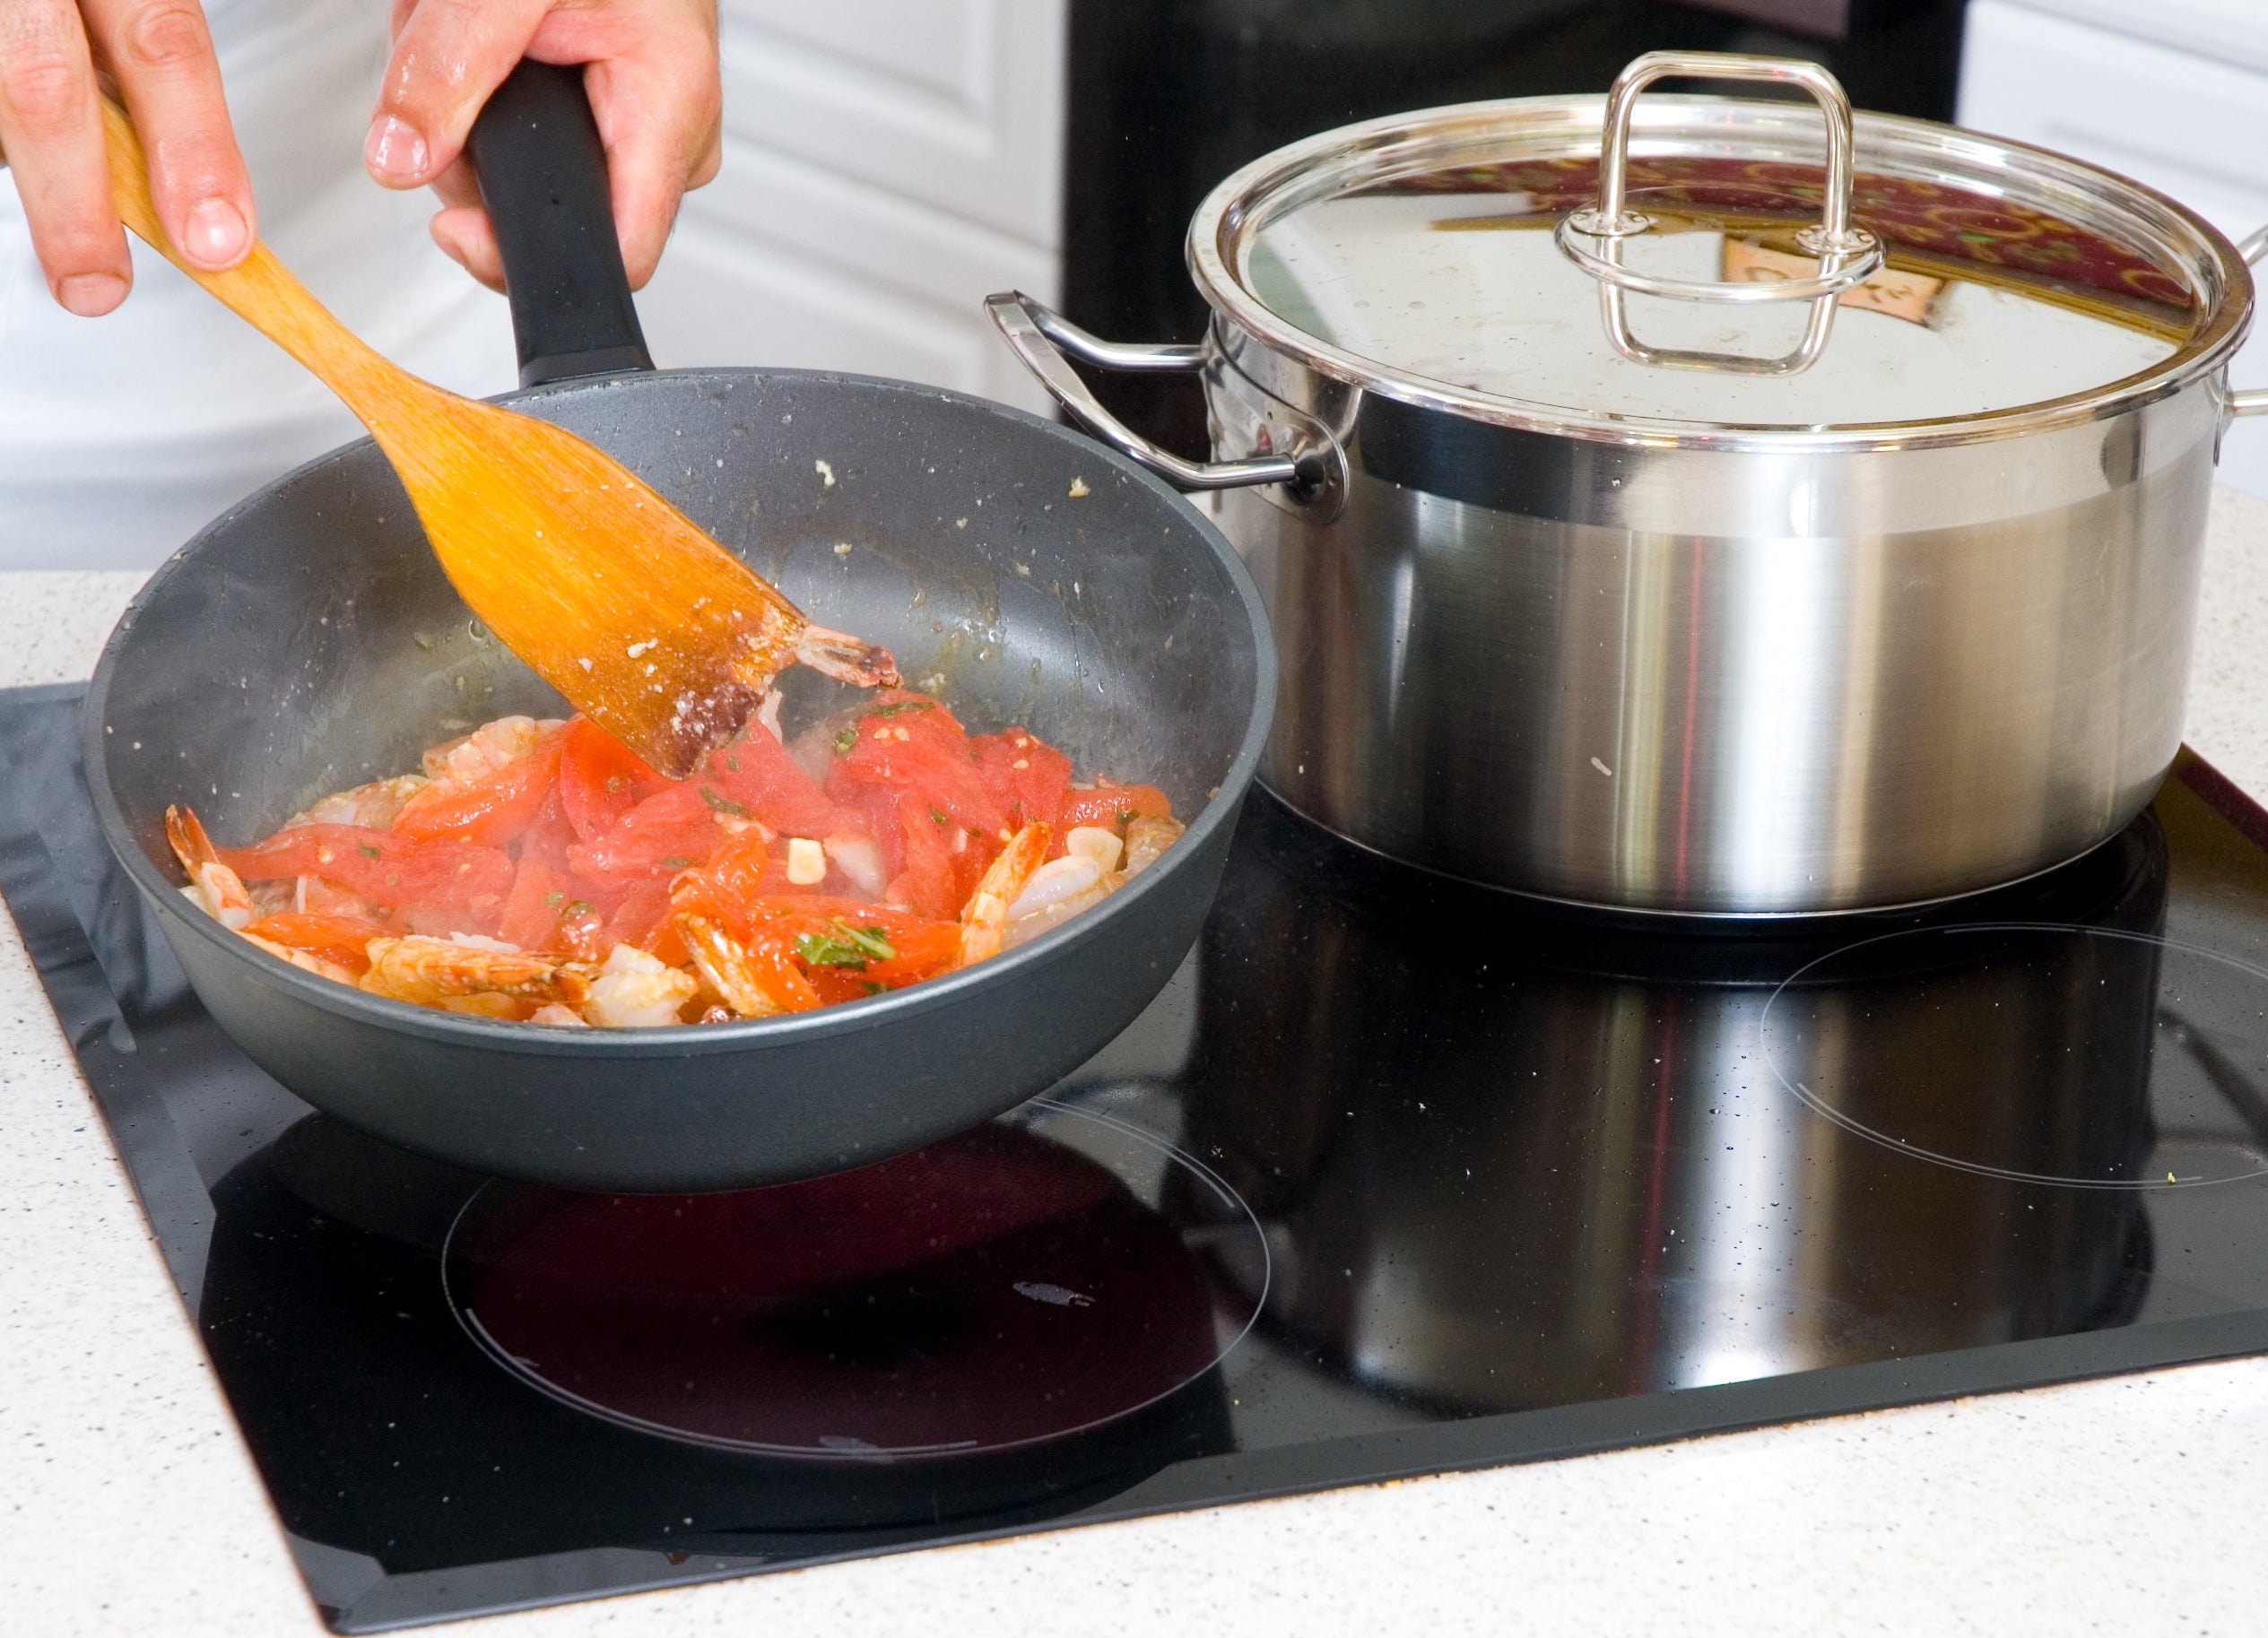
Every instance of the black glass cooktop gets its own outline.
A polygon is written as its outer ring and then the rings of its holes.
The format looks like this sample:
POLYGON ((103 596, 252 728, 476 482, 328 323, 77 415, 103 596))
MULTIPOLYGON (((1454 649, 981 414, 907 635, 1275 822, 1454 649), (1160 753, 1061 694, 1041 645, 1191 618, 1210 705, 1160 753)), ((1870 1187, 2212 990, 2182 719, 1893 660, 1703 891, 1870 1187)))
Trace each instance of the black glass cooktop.
POLYGON ((577 1195, 475 1176, 390 1148, 313 1113, 247 1062, 213 1026, 102 847, 76 769, 74 689, 0 694, 0 879, 318 1602, 337 1629, 357 1631, 1115 1517, 1503 1462, 2268 1349, 2268 817, 2186 756, 2145 815, 2104 848, 2044 880, 1928 914, 1726 937, 1564 919, 1358 855, 1255 795, 1204 938, 1167 991, 1116 1044, 1044 1097, 987 1128, 862 1172, 764 1192, 681 1199, 577 1195))

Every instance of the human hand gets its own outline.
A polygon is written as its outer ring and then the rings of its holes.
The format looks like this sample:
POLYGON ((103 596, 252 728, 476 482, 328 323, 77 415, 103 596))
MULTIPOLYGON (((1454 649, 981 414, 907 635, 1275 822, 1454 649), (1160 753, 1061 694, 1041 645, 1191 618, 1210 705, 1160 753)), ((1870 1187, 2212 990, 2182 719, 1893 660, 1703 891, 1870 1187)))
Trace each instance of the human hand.
POLYGON ((99 67, 120 91, 148 154, 152 194, 160 221, 181 257, 198 269, 219 272, 241 261, 253 245, 255 216, 250 183, 232 134, 213 47, 201 7, 190 0, 0 0, 0 156, 11 169, 42 270, 57 303, 83 317, 106 315, 126 299, 133 276, 125 236, 113 204, 100 103, 99 67))
POLYGON ((364 153, 370 174, 390 187, 432 185, 446 204, 430 229, 439 247, 491 289, 504 288, 497 243, 463 150, 467 134, 486 99, 523 56, 558 65, 585 65, 585 82, 606 154, 617 231, 632 289, 643 287, 655 269, 683 193, 713 178, 719 162, 721 103, 715 0, 394 0, 394 44, 364 153))

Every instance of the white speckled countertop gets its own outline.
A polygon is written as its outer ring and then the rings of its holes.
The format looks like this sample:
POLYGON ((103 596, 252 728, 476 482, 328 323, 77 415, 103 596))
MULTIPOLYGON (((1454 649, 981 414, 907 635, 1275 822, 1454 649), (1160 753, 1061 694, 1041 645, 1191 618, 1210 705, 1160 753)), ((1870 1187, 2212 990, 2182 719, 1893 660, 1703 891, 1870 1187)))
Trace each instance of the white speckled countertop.
MULTIPOLYGON (((2268 1623, 2268 1560, 2257 1540, 2268 1507, 2268 1359, 2252 1359, 1697 1440, 1677 1444, 1088 1528, 552 1608, 435 1629, 498 1638, 715 1634, 1172 1633, 1255 1630, 1723 1634, 2136 1632, 2252 1634, 2268 1623)), ((26 1638, 122 1633, 221 1638, 323 1630, 12 923, 0 916, 0 1629, 26 1638)), ((2248 791, 2268 787, 2268 504, 2217 491, 2189 717, 2189 741, 2248 791)), ((139 576, 0 573, 0 687, 83 678, 139 576)))

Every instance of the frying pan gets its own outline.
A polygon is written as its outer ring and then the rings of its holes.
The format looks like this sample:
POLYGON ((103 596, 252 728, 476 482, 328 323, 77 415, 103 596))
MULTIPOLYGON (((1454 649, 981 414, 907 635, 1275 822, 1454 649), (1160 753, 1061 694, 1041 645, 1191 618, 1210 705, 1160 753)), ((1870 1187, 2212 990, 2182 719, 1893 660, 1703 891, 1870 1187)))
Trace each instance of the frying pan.
MULTIPOLYGON (((404 1148, 482 1171, 573 1188, 658 1192, 744 1187, 846 1170, 984 1122, 1052 1084, 1100 1048, 1152 999, 1196 938, 1273 715, 1275 658, 1253 585, 1224 538, 1160 481, 1073 432, 996 403, 905 382, 799 370, 650 368, 613 234, 601 151, 578 74, 522 65, 482 115, 472 152, 503 250, 525 389, 503 402, 571 428, 618 457, 821 621, 891 646, 910 682, 941 693, 972 727, 1021 724, 1067 751, 1080 769, 1162 787, 1189 830, 1153 867, 1093 911, 1006 955, 910 989, 791 1017, 664 1029, 560 1029, 414 1009, 300 973, 225 931, 183 899, 161 827, 167 803, 187 802, 230 844, 265 835, 318 794, 413 767, 421 748, 501 714, 561 715, 563 702, 474 621, 437 565, 391 468, 366 438, 294 471, 211 524, 152 576, 109 639, 84 706, 85 766, 106 838, 156 916, 204 1006, 251 1059, 311 1105, 404 1148)), ((834 708, 833 683, 791 672, 787 725, 834 708)))

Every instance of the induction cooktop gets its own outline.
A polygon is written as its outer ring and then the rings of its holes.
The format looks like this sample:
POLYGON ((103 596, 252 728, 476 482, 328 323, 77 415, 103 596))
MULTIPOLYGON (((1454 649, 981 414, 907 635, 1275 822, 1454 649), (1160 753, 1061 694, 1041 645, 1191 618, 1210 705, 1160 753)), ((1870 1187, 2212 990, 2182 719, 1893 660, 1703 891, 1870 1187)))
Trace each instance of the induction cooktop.
POLYGON ((2268 1349, 2268 816, 2185 752, 2147 812, 2114 840, 2047 878, 1925 913, 1723 934, 1570 917, 1383 863, 1333 840, 1256 792, 1201 942, 1155 1003, 1107 1050, 1041 1097, 986 1128, 847 1174, 763 1191, 684 1198, 581 1195, 473 1174, 388 1147, 315 1113, 241 1056, 205 1014, 100 839, 76 761, 77 689, 0 692, 0 880, 325 1618, 348 1633, 1064 1525, 1577 1452, 2268 1349))

